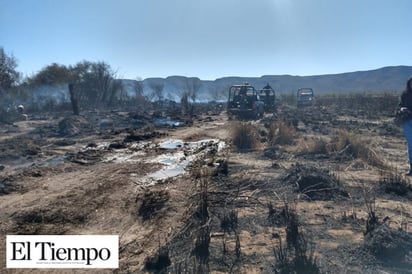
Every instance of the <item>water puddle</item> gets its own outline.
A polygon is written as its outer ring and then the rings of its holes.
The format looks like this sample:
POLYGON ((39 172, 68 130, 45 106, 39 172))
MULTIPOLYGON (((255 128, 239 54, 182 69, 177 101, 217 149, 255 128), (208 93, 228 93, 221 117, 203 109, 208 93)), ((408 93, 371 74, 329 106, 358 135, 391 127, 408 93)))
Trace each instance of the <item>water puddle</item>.
POLYGON ((167 118, 158 118, 153 121, 154 126, 158 127, 165 126, 179 127, 184 125, 185 123, 181 121, 171 119, 167 118))
POLYGON ((218 140, 220 139, 206 139, 194 142, 184 142, 181 140, 175 139, 171 139, 163 142, 159 144, 159 147, 165 149, 173 149, 184 148, 192 150, 203 148, 206 146, 216 146, 216 150, 217 148, 219 153, 225 146, 225 142, 218 140))
POLYGON ((130 176, 133 182, 139 185, 143 185, 147 186, 166 179, 171 178, 184 174, 188 166, 196 160, 208 154, 214 154, 220 151, 225 147, 225 143, 218 139, 206 139, 194 142, 187 142, 177 139, 169 139, 158 144, 150 142, 138 142, 130 144, 125 148, 115 149, 111 150, 108 148, 110 143, 101 143, 92 148, 85 148, 85 150, 89 149, 96 150, 110 150, 104 157, 103 162, 110 163, 137 163, 141 162, 157 164, 161 164, 161 169, 142 177, 132 174, 130 176), (152 156, 154 151, 156 155, 152 156))
POLYGON ((159 155, 161 156, 150 161, 154 163, 159 163, 165 166, 157 171, 146 176, 148 178, 155 181, 164 180, 170 178, 175 177, 184 173, 187 166, 196 158, 194 155, 190 156, 184 156, 183 152, 178 152, 174 154, 159 155))
POLYGON ((225 147, 225 143, 217 139, 208 139, 195 142, 184 142, 181 140, 170 139, 172 140, 167 140, 159 144, 159 147, 167 152, 154 158, 145 161, 149 163, 160 163, 164 167, 157 171, 147 175, 139 180, 138 181, 147 185, 155 184, 155 182, 175 177, 184 174, 188 165, 189 165, 197 159, 203 157, 209 153, 213 152, 215 153, 220 151, 225 147))
POLYGON ((131 152, 130 150, 126 149, 120 149, 122 150, 117 150, 116 154, 107 156, 103 161, 104 162, 124 163, 125 162, 140 162, 142 157, 146 155, 145 151, 141 151, 131 152))
MULTIPOLYGON (((137 142, 139 143, 134 143, 130 145, 126 148, 119 149, 115 149, 113 153, 111 153, 104 158, 103 162, 109 163, 108 162, 120 163, 131 162, 140 162, 142 161, 142 157, 146 156, 146 150, 154 149, 155 145, 149 142, 137 142)), ((110 144, 106 144, 106 150, 109 145, 110 144)))

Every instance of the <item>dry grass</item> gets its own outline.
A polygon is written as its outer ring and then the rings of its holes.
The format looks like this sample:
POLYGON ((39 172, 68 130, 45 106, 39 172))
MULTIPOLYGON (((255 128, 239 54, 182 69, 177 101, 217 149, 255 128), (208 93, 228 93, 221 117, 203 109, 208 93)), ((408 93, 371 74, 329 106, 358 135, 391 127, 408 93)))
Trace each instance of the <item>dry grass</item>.
POLYGON ((412 187, 411 185, 397 169, 394 169, 382 174, 379 183, 380 188, 386 193, 392 193, 396 195, 402 196, 406 196, 412 191, 412 187))
POLYGON ((369 142, 357 135, 346 130, 338 130, 330 140, 320 137, 316 138, 300 139, 297 145, 297 152, 305 154, 323 154, 331 156, 341 157, 345 158, 358 159, 372 166, 384 169, 388 168, 385 162, 371 146, 369 142))
POLYGON ((295 128, 290 126, 286 123, 283 121, 279 121, 270 125, 269 130, 268 136, 268 140, 271 145, 288 145, 293 144, 294 140, 296 136, 296 132, 295 128))
POLYGON ((246 122, 235 122, 231 124, 230 132, 232 133, 230 135, 234 146, 240 151, 250 150, 256 148, 259 140, 259 135, 258 130, 255 126, 250 123, 246 122))
POLYGON ((373 166, 382 168, 386 168, 386 164, 370 146, 369 142, 363 139, 359 136, 352 133, 346 130, 338 130, 337 132, 328 145, 328 152, 333 153, 343 154, 351 157, 355 159, 360 159, 364 161, 373 166))
POLYGON ((316 138, 306 139, 300 139, 298 142, 297 147, 297 151, 298 153, 307 154, 328 154, 328 142, 325 138, 319 137, 316 138))

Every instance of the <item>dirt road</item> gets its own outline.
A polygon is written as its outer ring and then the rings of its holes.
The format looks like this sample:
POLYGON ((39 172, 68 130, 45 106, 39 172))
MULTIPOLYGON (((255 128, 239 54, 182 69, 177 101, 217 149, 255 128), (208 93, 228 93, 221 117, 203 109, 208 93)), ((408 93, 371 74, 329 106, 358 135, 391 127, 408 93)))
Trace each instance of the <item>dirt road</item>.
MULTIPOLYGON (((103 139, 99 136, 83 136, 71 138, 73 145, 57 146, 53 144, 58 138, 51 137, 37 148, 41 151, 28 160, 23 151, 30 146, 37 146, 32 131, 45 123, 27 121, 18 123, 15 132, 9 131, 1 137, 3 142, 14 145, 14 152, 21 154, 14 157, 4 158, 3 164, 7 169, 2 172, 2 182, 5 194, 0 196, 0 229, 2 236, 0 250, 0 257, 5 258, 5 234, 113 234, 120 235, 120 257, 121 273, 126 269, 133 272, 142 271, 146 257, 154 252, 185 224, 185 212, 191 191, 195 186, 182 167, 179 176, 169 178, 167 172, 161 180, 148 176, 165 168, 164 164, 152 160, 166 154, 165 159, 175 157, 170 153, 183 152, 197 157, 205 148, 178 148, 167 150, 158 146, 163 142, 180 140, 184 142, 199 141, 214 138, 225 139, 227 135, 223 116, 209 121, 203 121, 191 127, 183 128, 163 129, 159 137, 141 142, 128 142, 120 149, 108 149, 110 145, 123 138, 125 134, 111 135, 109 139, 103 139), (154 193, 159 200, 152 203, 162 203, 153 215, 143 220, 144 211, 139 213, 142 201, 147 193, 154 193), (84 157, 79 157, 77 161, 71 161, 67 155, 78 155, 81 150, 84 157), (62 155, 67 157, 55 163, 46 161, 62 155), (22 149, 14 141, 17 137, 26 142, 22 149), (96 146, 90 146, 86 149, 89 142, 93 142, 96 146)), ((6 269, 2 259, 1 273, 29 273, 29 271, 6 269)), ((45 270, 39 272, 52 273, 60 271, 45 270)))

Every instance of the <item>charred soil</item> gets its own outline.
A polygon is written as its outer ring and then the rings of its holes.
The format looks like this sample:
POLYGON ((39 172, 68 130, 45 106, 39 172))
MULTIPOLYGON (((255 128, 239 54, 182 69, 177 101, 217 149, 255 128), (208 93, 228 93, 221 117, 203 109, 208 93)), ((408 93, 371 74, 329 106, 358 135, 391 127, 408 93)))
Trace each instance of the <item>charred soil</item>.
MULTIPOLYGON (((307 273, 412 273, 412 240, 409 226, 412 219, 411 185, 408 178, 403 175, 408 169, 406 148, 401 129, 392 124, 395 99, 386 95, 365 100, 362 106, 358 97, 338 98, 318 98, 317 105, 301 109, 285 105, 278 107, 276 114, 269 114, 257 121, 243 122, 254 129, 253 144, 245 149, 237 149, 232 129, 240 124, 227 118, 226 113, 204 111, 182 123, 165 123, 159 126, 151 115, 121 112, 85 113, 79 118, 68 114, 31 116, 29 120, 2 125, 0 141, 0 257, 5 258, 5 235, 17 234, 119 234, 119 270, 35 270, 39 273, 307 273)), ((0 264, 0 273, 32 273, 33 270, 6 269, 4 258, 0 264)))

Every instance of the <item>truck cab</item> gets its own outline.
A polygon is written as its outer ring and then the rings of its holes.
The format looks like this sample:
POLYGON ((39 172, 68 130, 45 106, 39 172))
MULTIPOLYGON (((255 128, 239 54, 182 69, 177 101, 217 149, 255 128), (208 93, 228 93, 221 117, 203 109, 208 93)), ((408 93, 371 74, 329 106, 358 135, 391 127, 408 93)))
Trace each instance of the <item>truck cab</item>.
POLYGON ((312 88, 299 88, 297 92, 297 107, 312 106, 314 105, 315 101, 314 93, 312 88))
POLYGON ((255 88, 247 83, 237 85, 232 85, 229 89, 227 108, 228 110, 228 114, 236 116, 241 119, 254 118, 262 117, 264 112, 264 103, 260 99, 258 93, 255 88))

